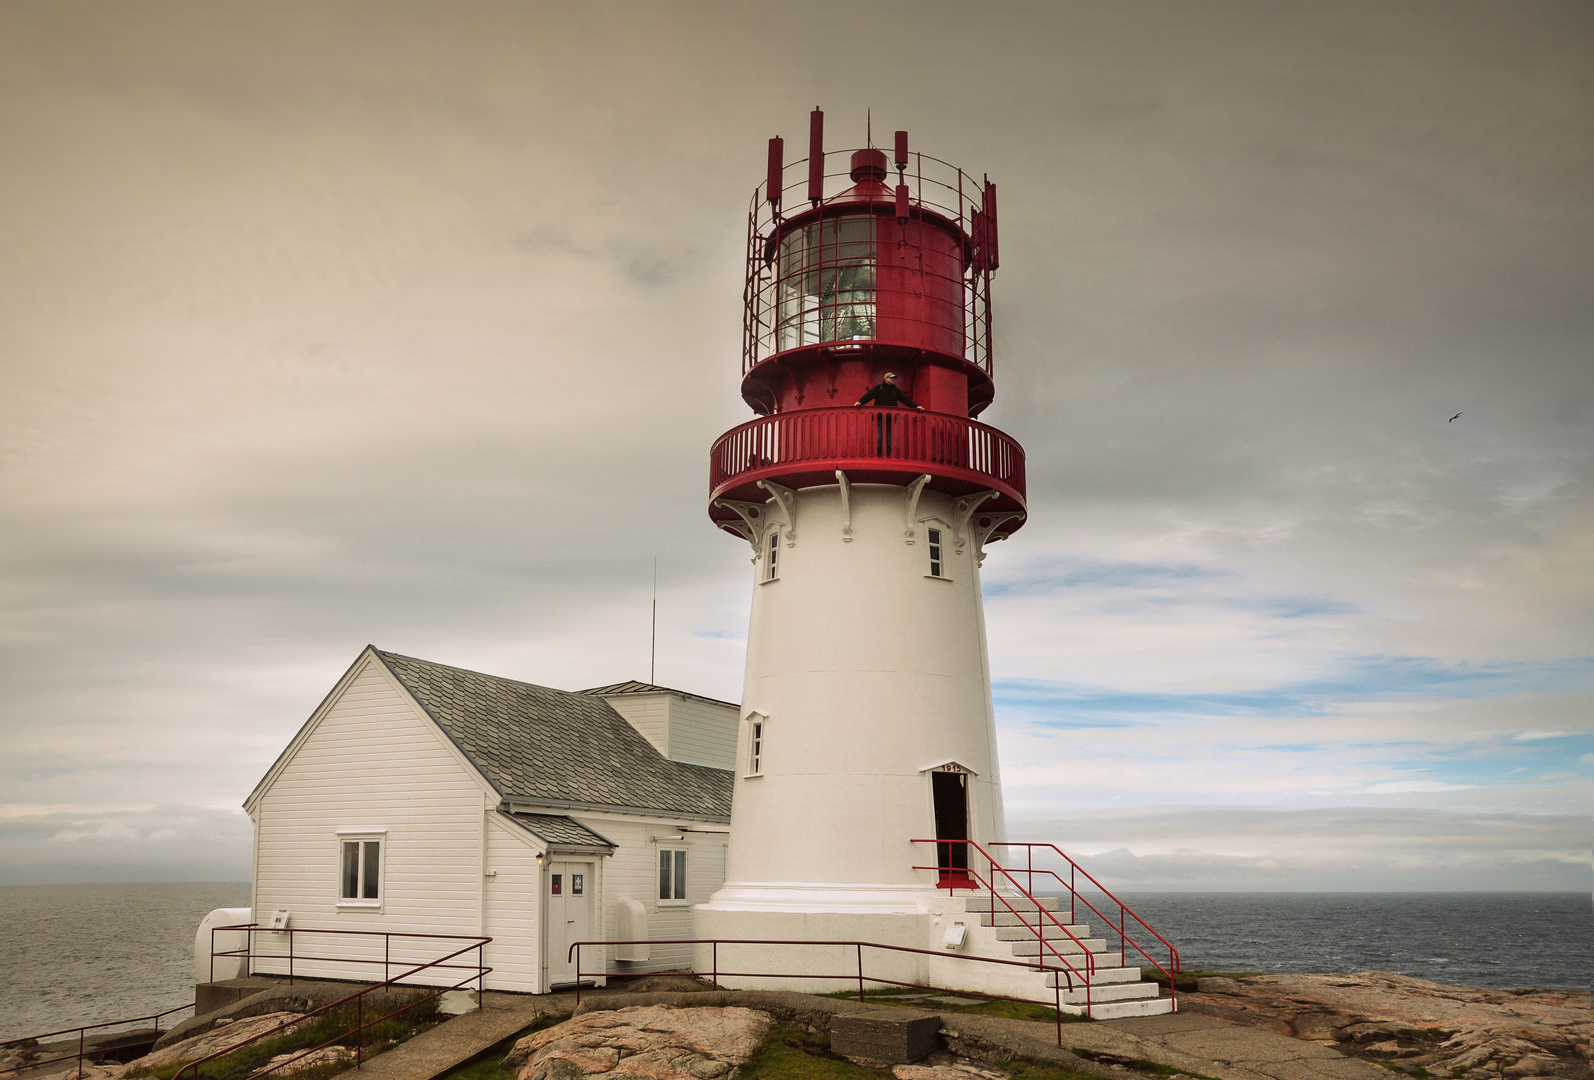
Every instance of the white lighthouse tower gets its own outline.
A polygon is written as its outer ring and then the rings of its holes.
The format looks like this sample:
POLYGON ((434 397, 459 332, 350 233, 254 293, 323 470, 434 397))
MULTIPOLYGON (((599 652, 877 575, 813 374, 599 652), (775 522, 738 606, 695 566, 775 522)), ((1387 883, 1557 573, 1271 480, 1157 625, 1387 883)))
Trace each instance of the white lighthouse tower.
MULTIPOLYGON (((1139 980, 1139 969, 1114 961, 1111 981, 1086 954, 1106 945, 1062 928, 1089 929, 1041 912, 987 857, 1006 839, 979 571, 987 545, 1012 534, 1026 520, 1024 454, 1016 440, 974 419, 994 398, 989 291, 999 260, 995 186, 908 147, 907 133, 896 132, 893 159, 874 147, 825 155, 820 111, 813 111, 808 159, 786 167, 781 139, 771 140, 768 178, 750 211, 742 396, 761 417, 725 433, 712 447, 710 516, 751 545, 754 581, 726 883, 695 911, 695 934, 721 944, 698 946, 697 967, 732 985, 836 989, 812 976, 848 974, 863 966, 871 979, 978 989, 1051 1002, 1060 949, 1077 960, 1066 986, 1088 975, 1100 1003, 1106 984, 1139 980), (1004 923, 1042 939, 1030 953, 1051 975, 1014 962, 1016 931, 999 942, 1004 923), (818 942, 861 942, 891 948, 825 947, 818 942), (983 951, 1001 963, 959 962, 983 951)), ((1157 1005, 1155 985, 1135 986, 1136 1013, 1157 1005)))

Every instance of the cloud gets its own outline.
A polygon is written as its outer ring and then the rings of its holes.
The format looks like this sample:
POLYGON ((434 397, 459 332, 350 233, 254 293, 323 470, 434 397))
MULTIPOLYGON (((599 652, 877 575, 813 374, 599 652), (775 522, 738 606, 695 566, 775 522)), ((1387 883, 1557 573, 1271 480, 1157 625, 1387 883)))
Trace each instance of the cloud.
POLYGON ((85 812, 49 810, 40 813, 0 814, 0 885, 88 882, 230 881, 249 879, 250 823, 242 811, 181 804, 164 804, 153 807, 102 809, 85 812))
MULTIPOLYGON (((248 844, 234 807, 365 643, 565 688, 643 676, 649 659, 651 558, 660 562, 659 680, 719 698, 738 698, 750 583, 744 548, 705 521, 706 448, 749 414, 738 395, 746 209, 770 134, 796 141, 809 104, 845 85, 849 102, 829 102, 832 146, 862 139, 862 99, 922 147, 1002 184, 1005 262, 995 285, 997 401, 984 417, 1024 442, 1031 499, 1026 528, 990 551, 983 575, 1008 803, 1016 821, 1165 802, 1563 815, 1588 806, 1594 543, 1594 380, 1585 124, 1586 12, 1469 10, 1438 23, 1416 10, 1208 5, 1160 13, 1029 4, 912 23, 846 10, 861 32, 845 40, 746 6, 664 11, 394 9, 376 36, 356 9, 154 5, 81 17, 43 5, 0 7, 0 131, 17 161, 0 186, 0 740, 2 875, 236 874, 248 844), (905 56, 930 55, 957 36, 981 94, 879 65, 872 43, 887 24, 905 56)), ((1343 862, 1342 882, 1389 879, 1372 848, 1343 862)), ((1517 873, 1493 855, 1480 882, 1517 873)))
MULTIPOLYGON (((1453 891, 1588 891, 1594 884, 1589 822, 1581 815, 1482 814, 1434 810, 1349 808, 1304 810, 1288 807, 1219 806, 1083 810, 1058 819, 1030 815, 1010 820, 1010 836, 1049 837, 1110 889, 1166 891, 1453 891)), ((1041 850, 1035 864, 1066 871, 1061 860, 1041 850)))

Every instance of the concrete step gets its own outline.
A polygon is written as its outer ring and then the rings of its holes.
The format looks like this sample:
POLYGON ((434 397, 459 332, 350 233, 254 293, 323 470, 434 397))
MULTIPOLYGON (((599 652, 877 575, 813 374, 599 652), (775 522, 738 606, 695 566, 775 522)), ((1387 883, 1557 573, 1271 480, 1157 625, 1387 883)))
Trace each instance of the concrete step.
MULTIPOLYGON (((1097 967, 1092 976, 1091 985, 1096 986, 1113 984, 1138 983, 1142 976, 1140 968, 1129 967, 1109 968, 1097 967)), ((1069 987, 1068 972, 1047 972, 1046 987, 1062 986, 1066 991, 1069 987)), ((1080 986, 1081 976, 1075 975, 1072 982, 1075 987, 1080 986)))
MULTIPOLYGON (((995 908, 999 913, 1011 911, 1034 911, 1037 905, 1047 910, 1055 911, 1059 909, 1060 901, 1052 897, 1042 897, 1033 899, 1022 896, 999 893, 994 903, 995 908)), ((993 903, 989 893, 971 895, 965 899, 964 911, 990 913, 993 903)))
POLYGON ((1095 1003, 1091 1010, 1093 1019, 1102 1020, 1169 1014, 1173 1012, 1173 1001, 1167 998, 1159 998, 1111 1002, 1095 1003))
MULTIPOLYGON (((979 925, 1003 927, 1026 925, 1026 918, 1017 913, 1001 910, 993 918, 988 910, 978 915, 979 925)), ((1068 926, 1078 936, 1087 936, 1090 923, 1069 923, 1065 914, 1058 919, 1061 923, 1068 926)), ((1035 922, 1035 916, 1030 914, 1027 918, 1027 924, 1033 926, 1035 922)), ((1048 930, 1055 929, 1055 924, 1047 922, 1048 930)))
MULTIPOLYGON (((1090 989, 1090 998, 1093 1004, 1136 1000, 1155 999, 1160 996, 1160 987, 1155 983, 1142 982, 1104 985, 1093 985, 1090 989)), ((1061 1001, 1082 1006, 1086 1000, 1086 992, 1082 986, 1071 991, 1064 989, 1061 1001)))
MULTIPOLYGON (((1032 923, 1028 926, 1020 924, 1014 925, 1000 925, 992 928, 996 939, 1006 941, 1035 940, 1037 936, 1036 926, 1032 923)), ((1066 935, 1056 925, 1047 923, 1041 927, 1047 940, 1067 940, 1066 935)), ((1074 937, 1081 939, 1088 939, 1088 924, 1067 925, 1063 924, 1074 937)))
MULTIPOLYGON (((1083 938, 1077 943, 1073 940, 1046 938, 1046 952, 1042 952, 1042 943, 1032 935, 1028 939, 1011 941, 1012 955, 1016 957, 1034 957, 1059 954, 1066 956, 1081 954, 1086 951, 1098 954, 1106 953, 1106 940, 1101 938, 1083 938)), ((1116 950, 1113 958, 1118 958, 1116 950)))

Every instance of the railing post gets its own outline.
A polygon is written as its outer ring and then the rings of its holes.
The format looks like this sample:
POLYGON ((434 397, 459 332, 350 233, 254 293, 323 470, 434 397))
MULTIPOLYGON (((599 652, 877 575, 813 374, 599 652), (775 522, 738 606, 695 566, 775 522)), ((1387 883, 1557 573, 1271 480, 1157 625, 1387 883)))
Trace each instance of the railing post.
POLYGON ((356 1069, 363 1068, 363 1003, 365 994, 360 994, 357 999, 356 1055, 357 1060, 356 1069))
MULTIPOLYGON (((1061 990, 1057 983, 1056 975, 1054 972, 1052 980, 1054 984, 1054 1014, 1056 1027, 1057 1046, 1062 1047, 1062 1027, 1060 1003, 1061 990)), ((1071 987, 1071 976, 1070 978, 1070 989, 1071 987)))
POLYGON ((83 1064, 84 1048, 86 1032, 86 1028, 79 1028, 80 1035, 77 1062, 77 1079, 81 1080, 83 1073, 83 1064))
POLYGON ((485 972, 484 959, 484 943, 479 942, 477 946, 478 956, 478 996, 477 1011, 481 1011, 483 1007, 484 977, 485 972))
POLYGON ((1077 869, 1070 859, 1070 880, 1069 884, 1070 892, 1070 925, 1078 924, 1075 912, 1075 905, 1077 894, 1075 871, 1077 869))
POLYGON ((574 946, 575 960, 575 974, 576 996, 575 1003, 578 1007, 581 1002, 581 947, 579 943, 574 946))
POLYGON ((857 952, 858 983, 860 1004, 865 1001, 863 974, 862 973, 862 943, 855 943, 857 952))
POLYGON ((384 933, 384 983, 390 980, 390 951, 391 933, 384 933))
POLYGON ((289 962, 289 976, 290 986, 294 984, 294 932, 292 928, 288 928, 289 962))
POLYGON ((1121 967, 1126 963, 1125 915, 1125 911, 1124 906, 1120 903, 1120 937, 1121 967))
POLYGON ((717 952, 718 940, 712 941, 712 985, 714 990, 718 990, 717 975, 717 952))

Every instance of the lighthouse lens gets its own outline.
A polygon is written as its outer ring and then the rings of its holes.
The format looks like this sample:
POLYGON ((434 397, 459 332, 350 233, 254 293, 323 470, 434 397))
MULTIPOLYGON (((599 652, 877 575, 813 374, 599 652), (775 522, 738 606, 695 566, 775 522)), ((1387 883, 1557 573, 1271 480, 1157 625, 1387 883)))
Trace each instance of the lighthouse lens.
POLYGON ((814 223, 794 230, 781 238, 778 268, 777 348, 781 351, 819 343, 874 339, 876 307, 876 251, 874 215, 849 217, 814 223))

